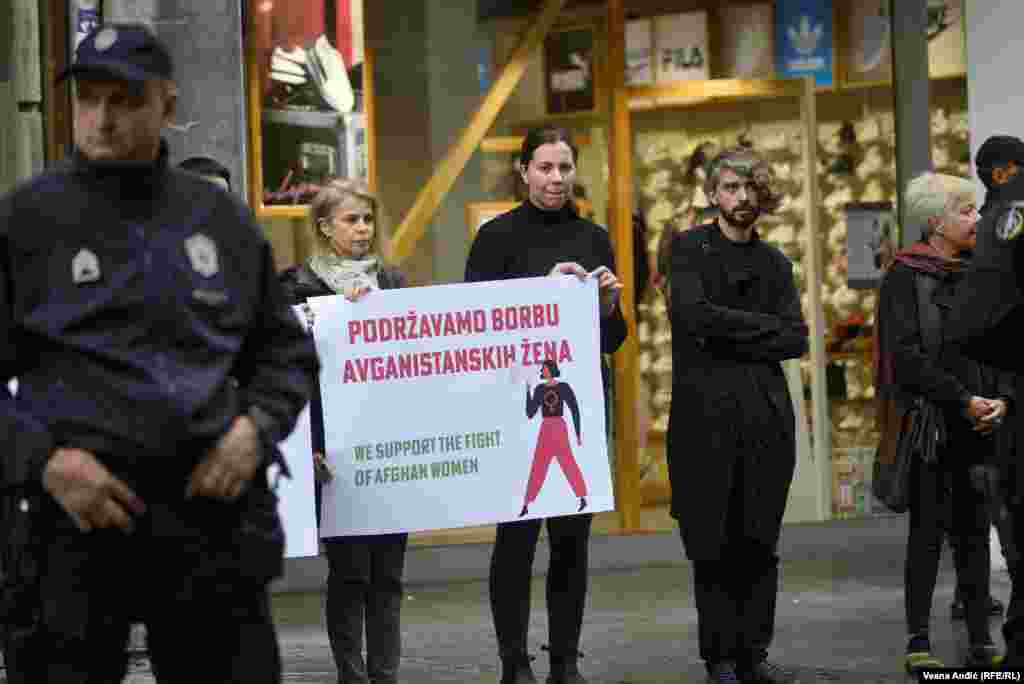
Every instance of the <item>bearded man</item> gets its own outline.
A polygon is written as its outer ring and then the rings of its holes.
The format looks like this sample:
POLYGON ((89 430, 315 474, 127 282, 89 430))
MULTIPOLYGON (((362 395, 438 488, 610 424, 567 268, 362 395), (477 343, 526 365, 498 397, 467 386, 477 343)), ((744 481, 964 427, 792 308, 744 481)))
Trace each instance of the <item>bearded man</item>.
POLYGON ((678 235, 672 244, 670 314, 673 342, 673 394, 667 448, 673 515, 678 519, 685 552, 692 562, 701 654, 711 682, 724 684, 792 682, 792 674, 766 660, 773 633, 778 580, 777 542, 795 465, 795 416, 781 361, 802 356, 806 352, 808 331, 802 315, 791 263, 778 249, 762 241, 754 228, 759 216, 777 207, 768 165, 750 149, 740 148, 724 151, 709 163, 705 194, 719 210, 718 218, 678 235))

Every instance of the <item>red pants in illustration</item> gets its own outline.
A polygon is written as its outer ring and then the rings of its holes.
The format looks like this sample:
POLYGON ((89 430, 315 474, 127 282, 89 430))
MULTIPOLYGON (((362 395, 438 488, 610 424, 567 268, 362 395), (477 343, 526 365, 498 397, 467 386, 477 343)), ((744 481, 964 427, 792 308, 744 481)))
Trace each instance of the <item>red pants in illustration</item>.
POLYGON ((550 416, 542 419, 541 425, 530 473, 525 500, 525 504, 529 505, 536 499, 545 480, 552 458, 557 458, 560 466, 576 496, 581 498, 587 496, 587 488, 581 471, 574 457, 570 446, 568 430, 565 420, 560 416, 550 416))

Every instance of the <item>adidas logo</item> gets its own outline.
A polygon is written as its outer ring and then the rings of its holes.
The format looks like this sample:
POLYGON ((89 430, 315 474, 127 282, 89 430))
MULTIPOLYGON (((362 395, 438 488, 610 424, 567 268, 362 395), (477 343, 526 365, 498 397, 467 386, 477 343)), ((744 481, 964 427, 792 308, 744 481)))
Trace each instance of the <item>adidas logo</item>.
POLYGON ((823 32, 823 28, 822 24, 812 25, 811 19, 806 15, 801 15, 799 23, 799 27, 790 26, 787 30, 787 35, 791 44, 798 53, 805 57, 811 55, 815 52, 822 37, 823 32))

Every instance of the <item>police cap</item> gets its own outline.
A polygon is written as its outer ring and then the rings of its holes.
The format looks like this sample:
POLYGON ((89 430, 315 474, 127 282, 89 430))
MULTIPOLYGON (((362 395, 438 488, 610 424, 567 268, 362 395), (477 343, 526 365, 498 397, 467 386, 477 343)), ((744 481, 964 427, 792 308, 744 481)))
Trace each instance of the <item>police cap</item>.
POLYGON ((1010 162, 1015 162, 1024 166, 1024 141, 1017 137, 1006 135, 995 135, 986 139, 977 152, 975 159, 975 163, 979 172, 991 172, 995 167, 1004 165, 1010 162))
POLYGON ((62 71, 56 79, 58 83, 71 76, 82 78, 111 77, 121 80, 140 82, 155 79, 170 79, 173 75, 173 64, 169 52, 148 27, 141 24, 105 24, 96 29, 84 38, 77 49, 74 63, 62 71))

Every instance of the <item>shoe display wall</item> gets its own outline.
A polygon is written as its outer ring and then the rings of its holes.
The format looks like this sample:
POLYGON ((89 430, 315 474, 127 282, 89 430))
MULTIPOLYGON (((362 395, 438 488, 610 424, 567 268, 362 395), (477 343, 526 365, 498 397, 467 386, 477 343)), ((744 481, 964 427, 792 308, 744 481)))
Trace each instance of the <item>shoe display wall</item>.
MULTIPOLYGON (((824 272, 822 295, 828 332, 848 321, 857 321, 862 333, 845 345, 836 370, 844 376, 846 392, 832 403, 832 445, 838 450, 876 444, 873 375, 870 346, 877 291, 849 288, 843 261, 847 244, 844 203, 896 201, 895 130, 890 91, 876 89, 848 95, 819 95, 818 149, 824 272), (841 155, 853 165, 848 171, 829 171, 841 155)), ((728 108, 691 108, 634 116, 637 198, 648 226, 647 252, 655 255, 663 229, 691 207, 707 206, 701 187, 702 175, 689 171, 691 156, 705 144, 712 150, 735 145, 742 134, 772 165, 784 200, 776 214, 759 219, 758 228, 763 238, 780 248, 792 261, 806 315, 807 303, 803 262, 805 250, 802 141, 798 106, 769 100, 763 103, 728 103, 728 108)), ((654 432, 664 432, 671 403, 672 366, 670 328, 663 296, 651 287, 636 313, 641 369, 654 432)), ((943 93, 932 114, 932 152, 936 171, 970 177, 966 98, 954 82, 936 82, 943 93)), ((663 478, 664 468, 641 462, 641 472, 663 478)), ((804 386, 810 387, 810 363, 803 362, 804 386)))

